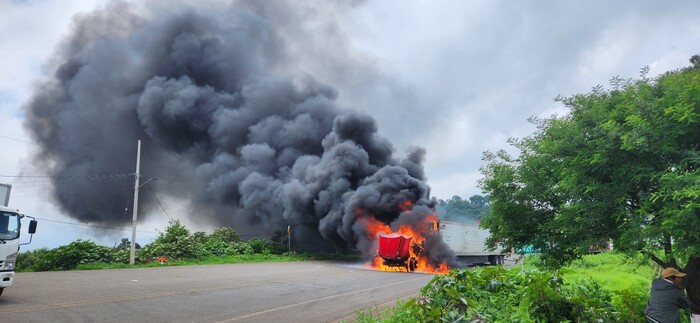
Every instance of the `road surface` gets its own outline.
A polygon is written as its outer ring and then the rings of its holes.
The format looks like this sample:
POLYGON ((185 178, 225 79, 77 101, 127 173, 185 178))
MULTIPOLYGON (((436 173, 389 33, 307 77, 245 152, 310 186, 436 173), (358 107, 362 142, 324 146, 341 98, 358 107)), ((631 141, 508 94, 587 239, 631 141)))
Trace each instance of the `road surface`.
POLYGON ((368 270, 361 267, 333 262, 306 261, 302 262, 190 266, 108 270, 29 273, 17 273, 14 285, 6 289, 0 300, 0 322, 329 322, 351 317, 357 309, 366 309, 417 293, 434 276, 417 273, 391 273, 368 270))

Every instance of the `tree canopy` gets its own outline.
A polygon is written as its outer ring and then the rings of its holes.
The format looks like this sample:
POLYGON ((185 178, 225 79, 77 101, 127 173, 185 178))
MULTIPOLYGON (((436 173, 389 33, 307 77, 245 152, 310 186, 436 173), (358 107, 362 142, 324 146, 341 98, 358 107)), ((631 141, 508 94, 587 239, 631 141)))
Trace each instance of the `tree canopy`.
POLYGON ((451 198, 446 200, 438 199, 438 212, 440 217, 446 220, 463 221, 479 221, 483 216, 489 212, 488 198, 480 195, 474 195, 465 200, 459 196, 456 195, 451 198))
POLYGON ((489 244, 502 243, 506 248, 532 246, 541 252, 546 265, 558 267, 608 241, 612 241, 615 249, 632 253, 642 251, 654 254, 662 250, 666 262, 675 265, 677 260, 686 261, 689 257, 700 254, 700 175, 697 170, 700 163, 700 55, 691 57, 692 66, 663 74, 654 78, 647 78, 648 68, 643 68, 639 79, 612 78, 609 90, 597 85, 590 93, 555 99, 571 110, 565 115, 541 119, 531 118, 537 130, 529 137, 508 140, 519 152, 518 156, 511 156, 505 151, 485 152, 480 186, 489 196, 491 212, 482 219, 482 225, 492 232, 489 244))

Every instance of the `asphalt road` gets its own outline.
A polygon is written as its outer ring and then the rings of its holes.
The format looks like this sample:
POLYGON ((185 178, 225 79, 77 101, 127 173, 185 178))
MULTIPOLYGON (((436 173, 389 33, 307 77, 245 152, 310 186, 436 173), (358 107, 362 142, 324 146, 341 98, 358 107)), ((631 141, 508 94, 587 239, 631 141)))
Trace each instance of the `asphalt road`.
POLYGON ((29 273, 17 273, 13 287, 8 287, 0 298, 0 322, 329 322, 352 317, 356 309, 365 309, 416 294, 433 276, 417 273, 393 273, 373 271, 356 266, 332 262, 306 261, 300 262, 143 268, 133 269, 29 273))

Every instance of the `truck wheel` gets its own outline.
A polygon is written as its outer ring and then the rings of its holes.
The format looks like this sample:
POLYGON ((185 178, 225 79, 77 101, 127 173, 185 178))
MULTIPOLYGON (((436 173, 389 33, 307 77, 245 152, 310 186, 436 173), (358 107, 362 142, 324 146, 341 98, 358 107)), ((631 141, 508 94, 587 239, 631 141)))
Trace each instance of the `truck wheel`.
POLYGON ((489 255, 488 257, 488 261, 491 266, 497 265, 497 256, 493 255, 489 255))
POLYGON ((410 272, 411 272, 415 271, 417 266, 417 262, 415 258, 411 258, 409 261, 408 268, 410 272))

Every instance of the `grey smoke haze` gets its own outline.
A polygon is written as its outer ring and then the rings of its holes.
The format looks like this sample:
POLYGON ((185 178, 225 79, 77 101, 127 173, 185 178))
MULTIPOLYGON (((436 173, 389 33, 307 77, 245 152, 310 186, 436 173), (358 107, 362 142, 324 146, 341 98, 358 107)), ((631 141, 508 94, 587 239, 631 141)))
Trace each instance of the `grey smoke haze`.
MULTIPOLYGON (((378 134, 377 124, 371 116, 342 109, 334 102, 339 93, 330 85, 290 68, 304 51, 290 42, 290 31, 301 30, 302 19, 282 1, 241 1, 222 6, 189 8, 152 4, 138 10, 118 1, 101 10, 76 19, 74 30, 53 56, 45 79, 38 85, 25 109, 27 116, 25 125, 43 148, 35 155, 34 162, 56 176, 54 199, 67 214, 82 222, 120 224, 131 221, 123 215, 124 203, 132 198, 132 182, 113 177, 114 184, 99 190, 87 186, 61 185, 64 178, 89 175, 130 173, 134 170, 136 140, 142 139, 142 174, 158 178, 158 187, 187 198, 196 206, 195 218, 244 230, 251 228, 271 232, 293 226, 294 238, 310 250, 344 250, 350 247, 373 253, 367 248, 366 229, 356 218, 372 216, 388 224, 411 223, 428 215, 431 204, 423 170, 425 150, 413 147, 405 157, 395 157, 392 144, 378 134), (413 211, 402 211, 399 205, 408 199, 417 205, 413 211)), ((451 257, 443 244, 434 241, 436 256, 451 257)), ((154 208, 153 201, 145 198, 141 207, 154 208)))

